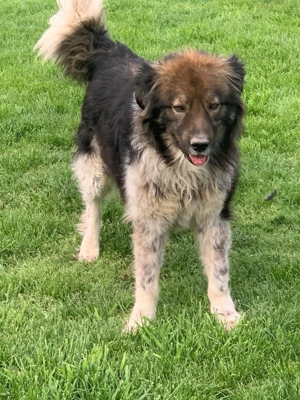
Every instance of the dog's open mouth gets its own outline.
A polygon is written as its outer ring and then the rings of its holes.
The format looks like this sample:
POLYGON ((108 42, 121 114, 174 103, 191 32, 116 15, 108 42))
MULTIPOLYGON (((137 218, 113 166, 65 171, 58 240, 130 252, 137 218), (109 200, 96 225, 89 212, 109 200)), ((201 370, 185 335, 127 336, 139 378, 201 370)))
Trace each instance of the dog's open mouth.
POLYGON ((201 154, 197 155, 193 155, 189 154, 188 158, 191 163, 196 166, 203 166, 207 161, 209 156, 201 154))

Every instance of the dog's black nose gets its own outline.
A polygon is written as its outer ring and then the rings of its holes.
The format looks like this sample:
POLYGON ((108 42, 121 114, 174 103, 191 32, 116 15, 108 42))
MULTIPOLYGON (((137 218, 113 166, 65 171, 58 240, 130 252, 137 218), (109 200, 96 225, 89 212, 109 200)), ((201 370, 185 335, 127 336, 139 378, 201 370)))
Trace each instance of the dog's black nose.
POLYGON ((209 142, 207 141, 193 141, 191 144, 192 149, 196 152, 198 153, 202 153, 206 151, 209 145, 209 142))

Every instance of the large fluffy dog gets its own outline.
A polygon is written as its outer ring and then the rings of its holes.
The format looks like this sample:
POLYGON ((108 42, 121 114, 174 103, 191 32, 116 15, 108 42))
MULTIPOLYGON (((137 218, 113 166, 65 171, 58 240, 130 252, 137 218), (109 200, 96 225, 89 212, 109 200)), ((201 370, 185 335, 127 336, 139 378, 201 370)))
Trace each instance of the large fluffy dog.
POLYGON ((118 186, 125 205, 126 218, 131 221, 133 228, 134 266, 135 272, 135 303, 125 330, 135 330, 145 319, 154 319, 159 290, 158 280, 168 233, 173 227, 191 228, 199 245, 200 253, 208 279, 208 295, 212 310, 229 329, 235 325, 239 317, 231 298, 228 286, 228 251, 230 246, 229 207, 236 184, 239 158, 237 144, 241 131, 244 109, 241 97, 244 78, 244 67, 234 55, 227 59, 208 54, 202 51, 187 50, 170 54, 156 62, 151 62, 136 55, 126 46, 111 39, 103 24, 103 7, 100 0, 67 0, 60 3, 60 10, 50 21, 51 25, 38 42, 37 47, 45 59, 51 58, 62 65, 65 74, 76 80, 87 84, 87 90, 82 109, 82 116, 77 135, 77 150, 73 164, 75 174, 78 179, 85 207, 78 229, 83 237, 79 253, 79 260, 93 261, 99 254, 99 234, 101 223, 100 202, 114 183, 118 186))

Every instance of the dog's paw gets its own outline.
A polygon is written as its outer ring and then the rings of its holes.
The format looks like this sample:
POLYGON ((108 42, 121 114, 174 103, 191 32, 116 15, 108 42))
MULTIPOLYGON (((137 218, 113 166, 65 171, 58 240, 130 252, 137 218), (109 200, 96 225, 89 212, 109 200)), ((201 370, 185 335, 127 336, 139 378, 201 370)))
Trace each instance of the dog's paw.
POLYGON ((136 321, 130 318, 129 319, 125 325, 122 331, 123 334, 136 334, 142 325, 142 321, 139 321, 139 323, 136 321))
POLYGON ((240 315, 235 309, 235 307, 230 297, 224 299, 222 297, 215 299, 211 306, 211 313, 216 315, 219 321, 223 324, 225 328, 228 332, 232 330, 237 324, 239 320, 240 316, 240 315))
POLYGON ((225 328, 228 332, 232 330, 237 324, 240 318, 240 315, 236 310, 232 311, 226 311, 226 310, 222 313, 219 312, 214 314, 218 315, 217 316, 219 321, 223 324, 225 328))
POLYGON ((143 326, 147 326, 154 317, 155 315, 155 311, 147 314, 150 316, 146 316, 139 310, 137 310, 133 309, 129 318, 123 329, 123 334, 127 334, 129 333, 133 334, 137 333, 139 329, 143 326))
POLYGON ((79 261, 84 261, 91 262, 96 260, 99 256, 99 248, 83 249, 81 247, 77 257, 79 261))

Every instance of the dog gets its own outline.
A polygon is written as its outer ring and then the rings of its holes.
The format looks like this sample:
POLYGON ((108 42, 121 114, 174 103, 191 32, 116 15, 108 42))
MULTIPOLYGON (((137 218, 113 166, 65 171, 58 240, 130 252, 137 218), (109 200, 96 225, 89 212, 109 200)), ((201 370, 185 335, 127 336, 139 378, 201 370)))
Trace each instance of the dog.
POLYGON ((60 11, 50 20, 50 25, 36 45, 40 55, 61 65, 66 75, 87 86, 82 108, 82 114, 77 133, 77 149, 73 162, 73 169, 78 181, 85 208, 79 226, 82 239, 78 259, 91 262, 99 257, 99 236, 101 224, 101 201, 114 185, 118 187, 125 207, 125 218, 132 223, 135 281, 135 303, 124 330, 128 332, 136 331, 143 324, 154 318, 159 294, 159 276, 165 246, 170 232, 175 228, 191 229, 199 246, 200 255, 208 280, 208 295, 211 310, 229 331, 240 318, 230 294, 228 253, 230 246, 230 204, 237 184, 239 160, 238 142, 243 129, 243 118, 245 109, 241 96, 243 88, 245 72, 244 66, 235 55, 225 58, 202 51, 188 49, 170 54, 155 62, 144 59, 136 54, 125 45, 111 39, 105 27, 103 5, 100 0, 59 0, 60 11))

